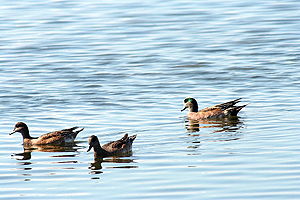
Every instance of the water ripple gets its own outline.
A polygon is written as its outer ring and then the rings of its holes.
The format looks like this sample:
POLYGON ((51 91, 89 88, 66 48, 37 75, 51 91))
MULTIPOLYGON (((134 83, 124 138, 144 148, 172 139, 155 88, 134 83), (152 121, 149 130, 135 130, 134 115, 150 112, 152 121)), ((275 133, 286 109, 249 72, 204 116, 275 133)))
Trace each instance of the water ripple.
POLYGON ((295 1, 276 2, 272 1, 257 2, 213 1, 206 2, 158 1, 142 2, 130 1, 104 2, 59 0, 46 2, 29 1, 17 2, 10 1, 2 2, 0 16, 1 49, 0 62, 0 110, 1 114, 0 163, 0 197, 7 199, 46 199, 50 195, 58 199, 74 199, 91 198, 120 199, 299 199, 299 147, 298 142, 299 114, 299 12, 300 4, 295 1), (237 119, 205 120, 196 122, 186 121, 186 113, 181 113, 183 99, 188 96, 196 97, 201 108, 241 97, 250 104, 242 110, 237 119), (74 146, 63 147, 34 147, 24 150, 21 135, 8 135, 19 120, 27 123, 33 136, 72 126, 82 126, 86 129, 79 134, 74 146), (102 145, 126 133, 139 134, 133 146, 133 155, 95 160, 93 154, 86 152, 89 135, 97 135, 102 145))

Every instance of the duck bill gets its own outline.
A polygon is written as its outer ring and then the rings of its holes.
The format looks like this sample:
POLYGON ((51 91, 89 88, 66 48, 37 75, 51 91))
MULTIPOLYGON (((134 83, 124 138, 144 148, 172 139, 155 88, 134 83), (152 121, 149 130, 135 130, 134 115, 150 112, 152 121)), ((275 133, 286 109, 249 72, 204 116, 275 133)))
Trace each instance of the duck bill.
POLYGON ((17 130, 14 130, 10 133, 8 134, 11 135, 15 133, 16 131, 17 130))
POLYGON ((181 112, 188 108, 187 106, 186 106, 182 108, 181 111, 181 112))
POLYGON ((14 130, 8 135, 11 135, 15 133, 16 132, 21 132, 21 129, 23 128, 17 127, 19 128, 14 128, 14 130))
POLYGON ((92 148, 92 146, 90 145, 87 151, 88 153, 92 148))

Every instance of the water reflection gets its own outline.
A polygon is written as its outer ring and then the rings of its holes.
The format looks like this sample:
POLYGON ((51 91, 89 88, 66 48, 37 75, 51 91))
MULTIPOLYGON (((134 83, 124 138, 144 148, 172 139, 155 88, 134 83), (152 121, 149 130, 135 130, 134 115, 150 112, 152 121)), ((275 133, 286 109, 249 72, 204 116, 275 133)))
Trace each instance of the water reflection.
MULTIPOLYGON (((33 169, 33 165, 37 164, 37 162, 31 162, 32 157, 32 153, 35 152, 61 152, 63 153, 57 155, 57 154, 49 156, 49 158, 59 158, 59 159, 54 162, 52 161, 47 162, 47 167, 51 172, 46 175, 52 175, 56 174, 56 172, 52 172, 52 168, 57 170, 57 166, 53 168, 54 165, 58 164, 60 165, 59 169, 76 169, 73 167, 68 167, 67 165, 75 163, 79 163, 78 162, 77 160, 61 160, 60 158, 70 157, 74 157, 78 154, 76 153, 79 148, 85 148, 83 147, 78 146, 75 144, 70 144, 66 146, 50 145, 34 146, 36 145, 30 146, 24 146, 24 150, 22 153, 18 153, 12 154, 12 158, 18 160, 17 166, 22 166, 21 168, 17 167, 17 170, 21 170, 24 172, 20 174, 18 174, 22 177, 26 177, 22 181, 30 181, 33 173, 31 170, 33 169), (75 152, 71 154, 67 154, 67 152, 75 152)), ((38 163, 40 164, 46 161, 42 161, 38 163)))
MULTIPOLYGON (((36 145, 28 146, 24 146, 24 151, 21 153, 17 153, 11 155, 14 157, 16 157, 16 160, 30 160, 31 158, 31 153, 34 152, 77 152, 78 148, 81 148, 75 144, 75 145, 60 146, 58 145, 39 145, 41 146, 36 145)), ((57 156, 51 156, 54 157, 73 157, 76 155, 59 155, 57 156)))
POLYGON ((191 140, 187 141, 189 145, 188 148, 193 149, 199 148, 200 147, 202 142, 214 142, 229 141, 238 140, 242 137, 239 131, 240 129, 244 127, 244 125, 243 121, 241 121, 239 117, 226 117, 228 118, 216 119, 210 119, 195 121, 194 120, 184 121, 187 123, 185 126, 188 132, 188 136, 191 136, 191 140))
POLYGON ((189 120, 184 122, 188 123, 187 122, 189 123, 185 125, 186 128, 189 133, 198 132, 202 129, 212 129, 212 133, 221 132, 235 132, 242 128, 244 124, 243 123, 239 118, 240 117, 225 117, 227 118, 208 119, 196 121, 197 120, 189 120))
POLYGON ((131 168, 136 168, 139 166, 131 165, 134 163, 134 159, 131 158, 132 152, 129 153, 125 155, 102 158, 104 157, 95 157, 94 162, 90 164, 89 170, 90 169, 92 170, 91 174, 100 174, 104 172, 100 171, 99 170, 103 169, 102 164, 103 163, 116 163, 116 166, 114 166, 104 167, 107 169, 122 168, 126 169, 131 168))

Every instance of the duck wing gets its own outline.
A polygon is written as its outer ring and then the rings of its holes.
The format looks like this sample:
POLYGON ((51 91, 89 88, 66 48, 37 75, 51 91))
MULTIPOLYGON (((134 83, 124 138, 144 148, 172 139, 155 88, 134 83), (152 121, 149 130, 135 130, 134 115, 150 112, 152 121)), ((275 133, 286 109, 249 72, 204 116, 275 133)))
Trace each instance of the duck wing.
POLYGON ((189 113, 188 116, 189 118, 189 115, 193 115, 191 117, 196 119, 196 120, 200 119, 204 119, 208 118, 217 117, 221 116, 223 114, 223 110, 222 109, 218 107, 213 106, 211 107, 205 108, 196 113, 189 113))
POLYGON ((229 101, 224 103, 215 105, 210 107, 205 108, 201 110, 196 114, 193 114, 197 116, 196 118, 203 118, 201 119, 207 118, 223 116, 225 114, 223 113, 226 109, 227 110, 231 108, 236 106, 233 106, 239 102, 240 102, 241 98, 231 101, 229 101))
POLYGON ((120 152, 127 151, 131 149, 132 142, 134 141, 137 136, 138 135, 134 135, 129 137, 128 136, 127 132, 120 140, 114 141, 106 144, 102 146, 102 148, 109 152, 120 152))
POLYGON ((68 129, 65 129, 44 134, 38 138, 36 143, 39 144, 60 144, 66 142, 72 141, 76 138, 77 134, 83 130, 85 128, 80 129, 76 131, 75 130, 79 128, 76 126, 68 129))
POLYGON ((53 132, 49 132, 51 133, 44 134, 38 138, 37 138, 35 143, 38 144, 59 144, 63 142, 64 142, 64 138, 62 134, 61 135, 60 131, 55 131, 53 132))
POLYGON ((102 148, 106 150, 111 152, 112 151, 117 150, 123 148, 123 144, 124 145, 128 142, 126 142, 128 139, 128 135, 127 133, 122 137, 124 138, 118 139, 120 140, 110 142, 102 146, 102 148))
POLYGON ((219 108, 223 110, 225 110, 232 107, 236 104, 239 103, 242 98, 238 98, 238 99, 230 101, 220 104, 215 105, 210 108, 219 108))

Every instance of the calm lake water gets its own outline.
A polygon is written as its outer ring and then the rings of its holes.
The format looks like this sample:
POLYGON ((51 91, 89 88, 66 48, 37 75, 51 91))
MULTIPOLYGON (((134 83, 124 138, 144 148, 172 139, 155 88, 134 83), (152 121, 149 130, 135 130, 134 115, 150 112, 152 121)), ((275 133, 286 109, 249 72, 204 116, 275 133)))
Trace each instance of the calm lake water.
POLYGON ((41 1, 1 1, 0 10, 0 122, 0 198, 5 199, 103 199, 300 199, 300 108, 299 103, 300 91, 300 1, 208 1, 203 3, 196 1, 116 1, 112 4, 105 1, 71 1, 67 0, 41 1), (17 121, 26 122, 33 136, 74 126, 86 127, 84 131, 79 134, 74 145, 63 147, 33 148, 24 150, 20 133, 9 135, 17 121), (183 105, 183 99, 188 96, 196 98, 201 108, 242 97, 242 103, 251 103, 239 113, 238 119, 211 120, 190 122, 186 119, 187 112, 180 112, 183 105), (121 138, 125 133, 138 135, 133 145, 132 155, 94 160, 93 152, 86 152, 90 135, 97 135, 102 144, 121 138))

